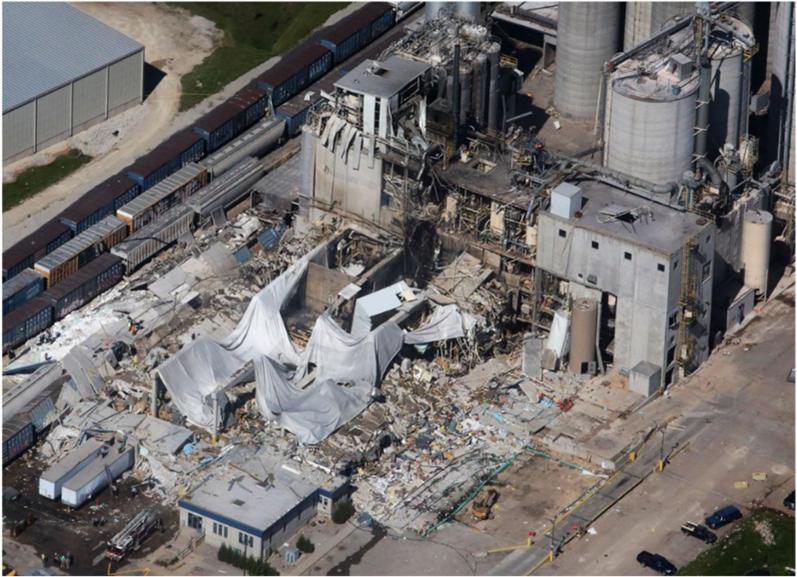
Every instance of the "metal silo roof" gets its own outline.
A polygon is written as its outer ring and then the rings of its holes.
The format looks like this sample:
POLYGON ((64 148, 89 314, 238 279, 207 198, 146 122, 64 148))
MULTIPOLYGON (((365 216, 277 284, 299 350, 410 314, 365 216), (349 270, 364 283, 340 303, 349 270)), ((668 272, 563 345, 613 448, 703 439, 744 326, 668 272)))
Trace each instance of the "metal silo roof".
POLYGON ((142 45, 76 8, 62 2, 5 2, 3 6, 3 107, 4 113, 41 95, 143 49, 142 45))

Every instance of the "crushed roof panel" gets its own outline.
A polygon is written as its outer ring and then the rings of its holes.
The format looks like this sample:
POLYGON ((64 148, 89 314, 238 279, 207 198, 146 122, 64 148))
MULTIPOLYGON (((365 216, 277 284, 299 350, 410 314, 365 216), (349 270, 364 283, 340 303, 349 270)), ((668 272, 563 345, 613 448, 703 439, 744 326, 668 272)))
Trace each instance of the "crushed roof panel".
POLYGON ((11 2, 3 4, 3 109, 4 113, 41 95, 141 50, 144 46, 76 8, 61 2, 11 2))

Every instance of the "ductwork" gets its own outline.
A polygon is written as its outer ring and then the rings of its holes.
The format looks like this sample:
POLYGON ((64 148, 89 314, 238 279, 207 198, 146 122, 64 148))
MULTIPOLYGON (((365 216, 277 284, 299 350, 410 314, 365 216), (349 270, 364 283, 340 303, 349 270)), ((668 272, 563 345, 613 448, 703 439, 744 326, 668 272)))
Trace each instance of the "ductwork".
POLYGON ((568 162, 575 166, 582 168, 581 172, 597 172, 597 173, 615 180, 620 183, 640 189, 658 195, 673 195, 677 193, 679 187, 677 183, 673 181, 663 184, 656 184, 610 168, 601 166, 595 163, 572 158, 565 158, 568 162))
POLYGON ((712 183, 721 193, 725 192, 728 186, 724 180, 721 173, 712 162, 705 158, 700 157, 696 161, 696 166, 705 172, 709 177, 712 183))

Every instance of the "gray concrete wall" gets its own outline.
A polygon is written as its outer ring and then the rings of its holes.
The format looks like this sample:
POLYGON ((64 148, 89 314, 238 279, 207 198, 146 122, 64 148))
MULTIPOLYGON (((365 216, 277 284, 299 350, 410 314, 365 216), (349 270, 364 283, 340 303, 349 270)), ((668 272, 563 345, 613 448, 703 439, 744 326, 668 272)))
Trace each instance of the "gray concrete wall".
MULTIPOLYGON (((668 255, 590 230, 576 227, 547 213, 541 213, 538 231, 537 265, 544 270, 571 281, 570 293, 574 296, 589 296, 591 292, 578 288, 579 284, 590 289, 610 293, 617 297, 617 306, 614 351, 614 365, 618 370, 628 371, 641 361, 648 361, 662 368, 662 379, 675 362, 667 363, 667 353, 678 341, 678 324, 671 325, 670 320, 673 314, 678 320, 682 272, 681 251, 668 255), (593 241, 598 242, 598 248, 592 248, 593 241), (593 283, 588 279, 592 275, 597 280, 593 283), (565 231, 566 237, 560 236, 559 230, 565 231), (659 270, 659 265, 665 266, 663 271, 659 270)), ((711 289, 713 278, 713 263, 715 227, 711 225, 698 236, 699 248, 693 259, 696 273, 701 274, 704 265, 708 265, 708 276, 699 283, 698 295, 704 313, 692 326, 697 343, 696 352, 700 363, 708 356, 708 325, 711 315, 711 289)))
POLYGON ((327 268, 312 262, 309 262, 306 280, 305 300, 306 305, 316 312, 323 312, 330 305, 340 291, 353 281, 345 274, 335 270, 327 268))

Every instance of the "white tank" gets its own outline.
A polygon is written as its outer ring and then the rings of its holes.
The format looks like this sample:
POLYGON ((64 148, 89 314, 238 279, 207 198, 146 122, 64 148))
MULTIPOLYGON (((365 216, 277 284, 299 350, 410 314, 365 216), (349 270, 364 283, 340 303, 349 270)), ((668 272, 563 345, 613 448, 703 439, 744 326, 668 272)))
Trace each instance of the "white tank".
POLYGON ((620 50, 620 18, 621 6, 619 2, 564 2, 559 4, 559 18, 558 22, 554 98, 554 104, 559 113, 582 119, 595 119, 599 94, 603 64, 620 50))
POLYGON ((593 373, 590 367, 594 367, 596 359, 596 342, 598 315, 598 304, 596 300, 585 298, 574 299, 571 315, 571 340, 569 358, 570 371, 576 374, 593 373))
POLYGON ((613 169, 659 184, 675 181, 691 167, 694 144, 694 133, 699 75, 696 70, 688 71, 688 65, 684 70, 683 79, 672 72, 668 65, 653 74, 641 74, 638 68, 639 63, 630 61, 619 68, 610 80, 605 127, 606 137, 605 165, 613 169))
POLYGON ((627 51, 653 35, 661 29, 663 24, 674 16, 688 14, 694 10, 694 3, 686 2, 627 2, 624 32, 623 50, 627 51))
POLYGON ((773 218, 771 213, 764 211, 747 211, 743 218, 742 237, 742 250, 741 259, 744 270, 744 284, 749 287, 755 289, 759 298, 765 298, 767 293, 768 271, 769 267, 772 233, 772 226, 773 218))

